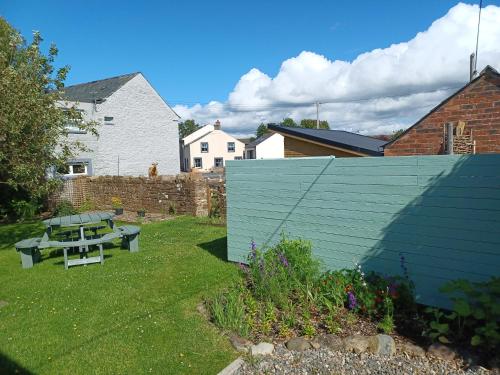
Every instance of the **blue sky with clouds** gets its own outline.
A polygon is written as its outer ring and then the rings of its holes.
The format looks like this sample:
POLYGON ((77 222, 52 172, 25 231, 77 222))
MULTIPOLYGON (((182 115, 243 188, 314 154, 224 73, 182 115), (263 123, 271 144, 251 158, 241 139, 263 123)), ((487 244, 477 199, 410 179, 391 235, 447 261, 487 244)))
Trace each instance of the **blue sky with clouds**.
MULTIPOLYGON (((57 63, 71 65, 72 69, 67 84, 79 83, 140 70, 169 103, 183 105, 178 108, 185 116, 196 117, 202 122, 225 116, 233 131, 244 133, 261 120, 293 115, 293 111, 266 114, 258 113, 238 119, 227 106, 241 81, 254 68, 272 79, 280 73, 283 63, 308 51, 332 61, 338 60, 349 62, 357 59, 360 54, 411 40, 420 32, 426 31, 433 22, 445 16, 458 2, 449 0, 335 2, 331 1, 209 1, 43 1, 3 0, 0 6, 0 14, 27 37, 33 30, 39 30, 47 42, 55 42, 61 51, 57 63), (205 104, 213 100, 225 107, 211 111, 205 104), (197 110, 192 108, 197 102, 202 105, 197 110)), ((242 96, 248 95, 250 104, 263 103, 255 100, 256 92, 253 88, 235 93, 241 110, 242 96)), ((273 94, 265 93, 271 104, 282 101, 274 88, 273 94)), ((318 99, 302 92, 299 97, 304 101, 318 99)), ((318 62, 313 58, 303 62, 307 68, 318 62)), ((485 0, 483 6, 499 3, 485 0)), ((466 59, 470 52, 467 47, 463 52, 466 59)), ((471 19, 476 13, 470 8, 471 19)), ((328 92, 321 97, 331 97, 328 92)))

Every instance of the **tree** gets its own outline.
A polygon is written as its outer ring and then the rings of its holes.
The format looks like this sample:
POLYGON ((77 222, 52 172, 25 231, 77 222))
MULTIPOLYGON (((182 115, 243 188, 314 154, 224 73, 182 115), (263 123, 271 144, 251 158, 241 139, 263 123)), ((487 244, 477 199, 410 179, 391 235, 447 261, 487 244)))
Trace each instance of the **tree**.
POLYGON ((281 126, 290 127, 298 127, 298 126, 292 118, 285 118, 280 124, 281 126))
POLYGON ((256 131, 256 138, 258 138, 264 135, 269 132, 269 130, 266 124, 262 123, 258 126, 258 127, 256 131))
MULTIPOLYGON (((314 119, 302 119, 300 123, 300 127, 305 128, 317 129, 317 121, 314 119)), ((325 120, 319 122, 319 128, 322 129, 330 129, 328 122, 325 120)))
POLYGON ((21 200, 31 201, 38 200, 52 191, 59 184, 58 180, 46 177, 49 169, 63 167, 69 158, 86 149, 80 142, 72 140, 68 137, 67 124, 78 126, 81 130, 97 136, 96 124, 92 122, 84 122, 80 111, 75 107, 63 108, 64 99, 61 90, 69 70, 67 66, 54 71, 53 64, 58 51, 55 45, 51 45, 46 55, 40 50, 42 38, 38 32, 34 32, 32 42, 28 44, 23 37, 0 16, 0 197, 0 211, 8 209, 21 200))
POLYGON ((197 130, 201 128, 199 124, 195 123, 195 121, 191 119, 179 123, 178 126, 179 132, 179 136, 181 139, 191 134, 197 130))
POLYGON ((390 141, 392 141, 396 139, 404 133, 405 129, 401 129, 394 131, 390 136, 390 141))

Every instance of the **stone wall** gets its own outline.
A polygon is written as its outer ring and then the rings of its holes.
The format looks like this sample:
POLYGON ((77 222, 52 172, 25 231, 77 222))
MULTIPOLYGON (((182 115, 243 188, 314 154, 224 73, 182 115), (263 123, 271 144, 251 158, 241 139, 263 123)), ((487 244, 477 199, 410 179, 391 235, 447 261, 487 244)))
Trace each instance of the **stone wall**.
POLYGON ((220 213, 225 215, 225 188, 224 181, 208 181, 197 174, 184 174, 176 176, 160 176, 156 178, 116 176, 82 177, 64 181, 63 185, 59 191, 49 199, 49 207, 53 208, 63 200, 68 200, 77 208, 89 201, 96 209, 112 209, 111 199, 116 196, 122 201, 124 209, 130 211, 135 211, 143 209, 151 213, 166 213, 185 214, 197 216, 206 216, 210 213, 209 198, 211 205, 215 198, 221 204, 220 213))

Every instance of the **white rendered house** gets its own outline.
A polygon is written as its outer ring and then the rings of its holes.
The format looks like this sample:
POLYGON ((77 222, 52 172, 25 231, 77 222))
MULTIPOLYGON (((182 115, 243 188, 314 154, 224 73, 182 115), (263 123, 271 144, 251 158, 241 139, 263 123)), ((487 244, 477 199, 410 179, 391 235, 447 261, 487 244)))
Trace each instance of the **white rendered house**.
POLYGON ((66 171, 59 171, 67 177, 82 175, 108 175, 147 176, 149 168, 153 162, 157 162, 158 173, 162 175, 176 175, 179 171, 179 148, 178 125, 179 117, 161 97, 140 72, 66 87, 62 91, 66 102, 60 103, 63 107, 75 105, 82 111, 85 121, 97 121, 99 137, 83 132, 76 127, 69 126, 71 139, 80 141, 90 149, 69 162, 66 171))
POLYGON ((267 133, 254 141, 246 145, 245 150, 245 159, 271 159, 284 158, 284 139, 283 135, 276 133, 267 133))
POLYGON ((207 171, 224 167, 227 160, 239 160, 243 159, 244 149, 244 143, 221 130, 220 122, 216 121, 215 125, 207 125, 199 129, 181 140, 181 151, 182 171, 189 171, 194 170, 207 171))

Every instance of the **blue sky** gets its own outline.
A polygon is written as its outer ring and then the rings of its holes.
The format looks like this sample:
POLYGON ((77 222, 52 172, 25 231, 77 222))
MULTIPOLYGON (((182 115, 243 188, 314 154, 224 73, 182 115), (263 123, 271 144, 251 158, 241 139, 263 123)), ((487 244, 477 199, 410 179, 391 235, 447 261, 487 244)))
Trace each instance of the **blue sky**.
MULTIPOLYGON (((412 39, 419 32, 424 31, 437 19, 444 16, 458 2, 445 0, 395 1, 254 1, 250 2, 230 1, 43 1, 3 0, 0 6, 0 14, 27 37, 34 30, 39 30, 47 42, 55 42, 60 50, 58 64, 68 64, 72 67, 67 84, 84 82, 141 70, 168 103, 190 106, 215 100, 224 103, 242 76, 254 68, 272 77, 277 76, 282 62, 305 51, 311 51, 332 60, 352 61, 361 53, 412 39)), ((485 0, 483 6, 499 2, 485 0)))
POLYGON ((419 1, 358 1, 354 2, 314 1, 254 1, 250 2, 220 1, 41 1, 3 0, 0 13, 26 36, 33 30, 39 30, 47 42, 55 42, 60 50, 58 63, 71 65, 72 69, 67 84, 89 81, 135 71, 142 71, 164 97, 173 104, 224 100, 242 74, 255 67, 271 75, 277 72, 282 61, 305 50, 322 54, 332 59, 352 60, 360 53, 409 39, 447 11, 456 1, 437 0, 419 1))

